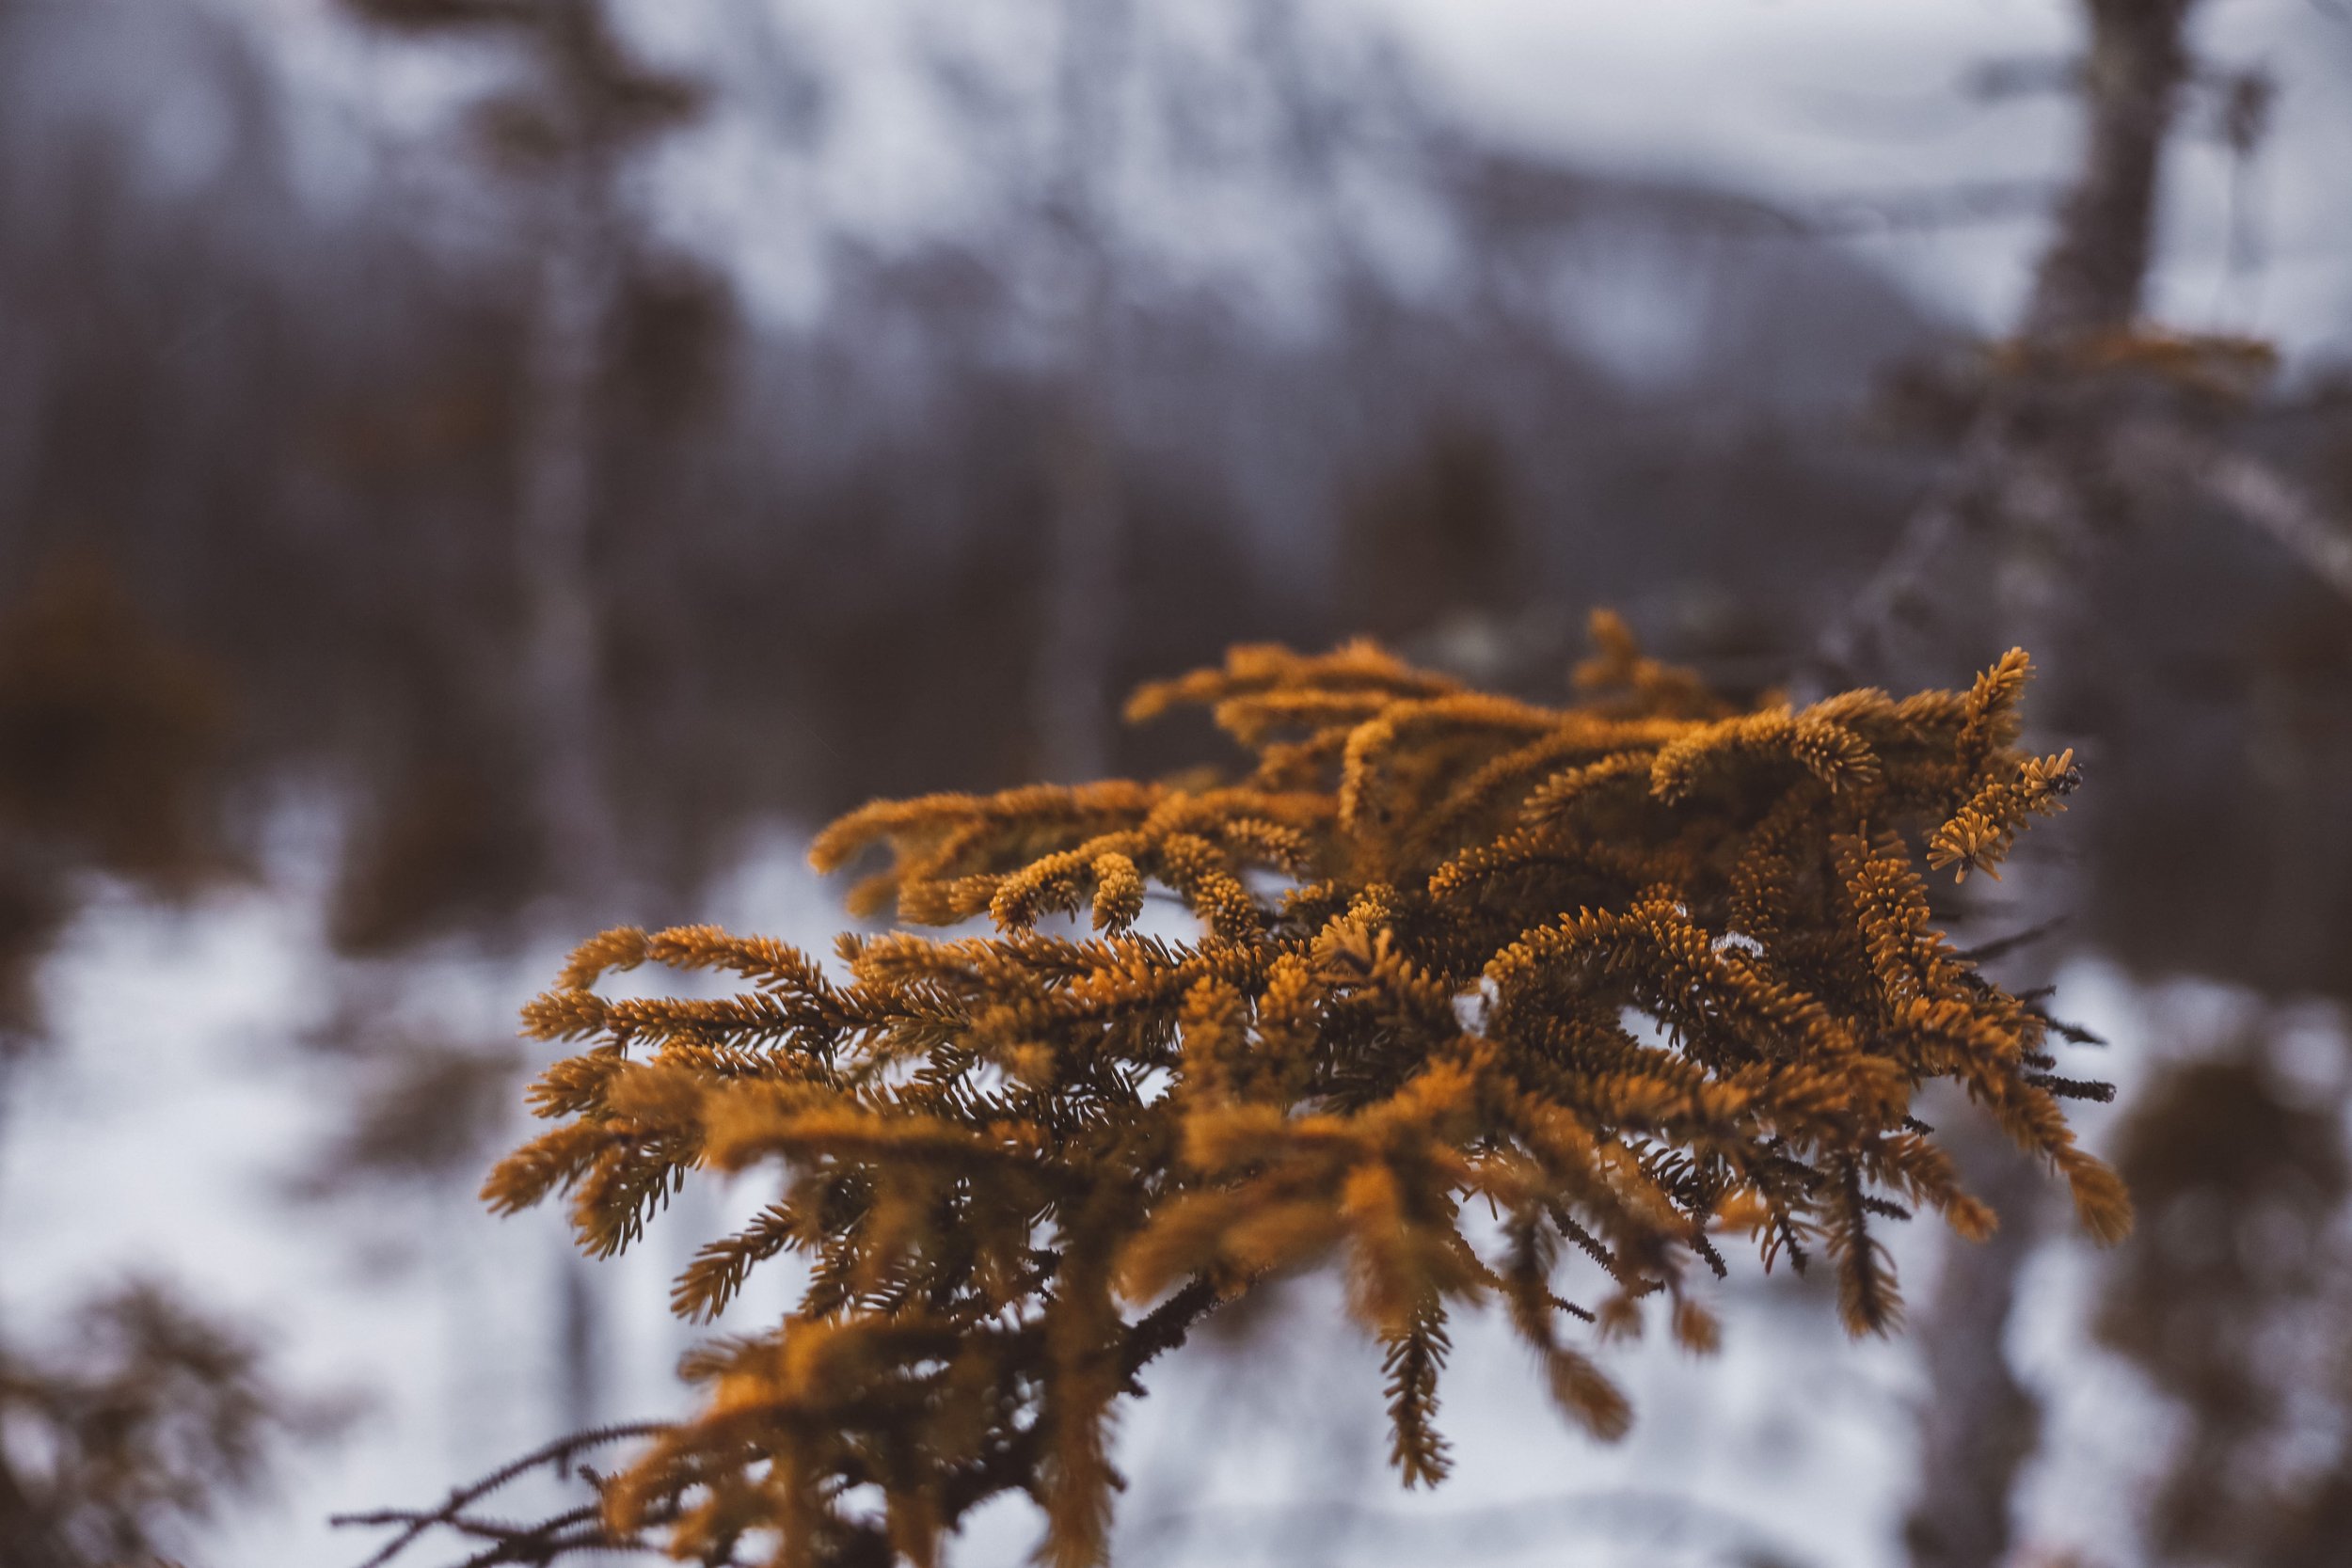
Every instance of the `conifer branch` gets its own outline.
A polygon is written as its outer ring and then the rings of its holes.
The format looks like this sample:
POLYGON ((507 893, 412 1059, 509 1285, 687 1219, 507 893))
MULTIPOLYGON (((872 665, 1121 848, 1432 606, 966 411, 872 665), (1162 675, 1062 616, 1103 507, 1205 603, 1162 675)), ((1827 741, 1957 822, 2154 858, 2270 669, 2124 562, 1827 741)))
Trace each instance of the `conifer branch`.
POLYGON ((1480 695, 1359 643, 1321 657, 1259 647, 1139 696, 1136 712, 1203 706, 1252 759, 1228 783, 1055 786, 870 805, 826 830, 813 856, 833 870, 879 850, 889 863, 863 887, 914 925, 991 917, 992 936, 846 938, 842 977, 785 944, 694 927, 592 941, 525 1019, 532 1034, 583 1046, 544 1075, 532 1104, 557 1125, 494 1171, 485 1193, 502 1209, 568 1194, 583 1246, 617 1252, 697 1170, 781 1165, 786 1193, 740 1234, 707 1245, 676 1285, 676 1310, 707 1321, 771 1259, 796 1252, 812 1264, 800 1308, 777 1329, 718 1342, 689 1359, 703 1408, 647 1439, 593 1505, 525 1529, 469 1512, 489 1485, 376 1524, 471 1532, 486 1562, 544 1561, 598 1540, 725 1563, 749 1533, 774 1540, 784 1568, 888 1559, 929 1565, 974 1507, 1018 1489, 1046 1511, 1045 1559, 1066 1568, 1102 1562, 1111 1535, 1112 1424, 1147 1362, 1179 1347, 1200 1317, 1279 1276, 1337 1265, 1359 1327, 1384 1343, 1394 1462, 1406 1484, 1437 1483, 1449 1463, 1435 1419, 1452 1312, 1498 1296, 1565 1414, 1605 1440, 1633 1418, 1597 1359, 1562 1332, 1635 1333, 1656 1302, 1686 1348, 1711 1351, 1722 1330, 1686 1283, 1744 1234, 1768 1266, 1818 1243, 1838 1268, 1842 1312, 1854 1333, 1890 1332, 1900 1304, 1875 1226, 1928 1208, 1972 1240, 1994 1225, 1911 1107, 1922 1084, 1948 1078, 2067 1179, 2094 1236, 2120 1236, 2129 1210, 2111 1173, 2076 1148, 2060 1103, 2090 1086, 2055 1072, 2046 1014, 1994 984, 1930 926, 1924 866, 1990 869, 2079 781, 2069 758, 2031 759, 2014 750, 2028 662, 2013 652, 1963 692, 1850 692, 1806 707, 1739 712, 1601 620, 1583 702, 1555 708, 1480 695), (608 970, 646 963, 735 974, 753 989, 719 1001, 605 1001, 592 989, 608 970), (1130 932, 1145 895, 1172 897, 1198 925, 1189 941, 1130 932), (1462 1225, 1470 1202, 1505 1222, 1490 1255, 1462 1225), (1091 938, 1041 932, 1045 917, 1091 913, 1091 938), (1590 1312, 1561 1291, 1569 1268, 1602 1291, 1590 1312))

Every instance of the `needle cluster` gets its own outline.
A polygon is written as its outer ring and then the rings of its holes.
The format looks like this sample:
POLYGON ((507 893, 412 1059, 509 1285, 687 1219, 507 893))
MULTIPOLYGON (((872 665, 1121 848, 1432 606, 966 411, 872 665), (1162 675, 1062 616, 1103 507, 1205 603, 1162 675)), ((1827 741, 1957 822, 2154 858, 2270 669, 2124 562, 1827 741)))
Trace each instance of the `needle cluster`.
POLYGON ((1734 1249, 1836 1268, 1843 1320, 1857 1334, 1893 1329, 1900 1298, 1875 1225, 1926 1207, 1971 1238, 1994 1227, 1911 1103, 1924 1083, 1946 1078, 2067 1182, 2087 1229, 2112 1242, 2130 1226, 2122 1183, 2074 1143, 2059 1100, 2095 1087, 2055 1076, 2048 1018, 1986 978, 1932 927, 1921 859, 1986 870, 2077 782, 2070 762, 2016 750, 2026 656, 2010 652, 1964 691, 1851 691, 1811 706, 1735 710, 1603 619, 1574 705, 1549 707, 1472 690, 1359 642, 1318 657, 1261 645, 1136 697, 1131 718, 1197 705, 1248 753, 1231 773, 878 802, 834 823, 812 851, 825 870, 884 854, 853 903, 921 927, 987 922, 980 934, 843 936, 834 970, 784 943, 699 927, 596 938, 526 1015, 534 1036, 582 1043, 532 1091, 553 1128, 500 1164, 485 1196, 507 1211, 567 1191, 582 1244, 613 1254, 694 1174, 780 1164, 783 1196, 745 1230, 707 1245, 675 1285, 675 1310, 707 1321, 771 1259, 798 1253, 809 1273, 797 1310, 776 1330, 717 1342, 690 1360, 704 1402, 601 1488, 606 1525, 621 1537, 654 1528, 686 1560, 928 1564, 977 1503, 1017 1489, 1044 1510, 1043 1562, 1079 1568, 1105 1559, 1115 1490, 1112 1419, 1144 1368, 1214 1308, 1278 1278, 1335 1262, 1358 1323, 1386 1346, 1393 1460, 1407 1485, 1442 1480, 1450 1461, 1435 1419, 1453 1310, 1499 1303, 1565 1415, 1603 1439, 1625 1432, 1632 1412, 1579 1336, 1636 1329, 1653 1312, 1701 1351, 1719 1332, 1687 1281, 1734 1249), (648 962, 739 979, 725 999, 608 999, 600 976, 648 962))

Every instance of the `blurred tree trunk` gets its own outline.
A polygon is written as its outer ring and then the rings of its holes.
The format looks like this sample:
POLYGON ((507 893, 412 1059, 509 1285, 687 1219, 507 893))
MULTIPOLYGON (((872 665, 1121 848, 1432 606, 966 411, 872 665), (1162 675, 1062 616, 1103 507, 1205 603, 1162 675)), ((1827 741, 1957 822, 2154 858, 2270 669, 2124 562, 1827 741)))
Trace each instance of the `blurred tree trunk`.
POLYGON ((1120 585, 1124 528, 1117 412, 1118 254, 1112 216, 1128 17, 1125 0, 1065 0, 1057 107, 1058 163, 1046 214, 1051 234, 1049 286, 1062 300, 1059 381, 1047 432, 1045 458, 1049 515, 1033 699, 1041 768, 1048 777, 1064 781, 1101 777, 1109 768, 1110 686, 1121 615, 1120 585))
MULTIPOLYGON (((528 756, 541 892, 576 910, 615 904, 624 893, 621 843, 603 768, 602 616, 594 561, 598 408, 607 345, 630 238, 617 182, 620 163, 633 147, 695 112, 700 89, 648 71, 632 57, 605 0, 342 0, 361 18, 409 33, 489 36, 515 43, 532 71, 530 86, 496 98, 474 128, 491 155, 530 179, 520 399, 520 432, 515 458, 512 563, 522 607, 514 689, 528 756)), ((557 1377, 561 1416, 571 1430, 594 1424, 601 1406, 599 1295, 567 1237, 556 1267, 557 1309, 564 1323, 557 1377)))
POLYGON ((524 432, 517 477, 516 562, 526 607, 525 698, 536 742, 537 794, 550 889, 579 899, 609 898, 617 877, 617 841, 602 777, 598 746, 600 617, 591 555, 594 499, 594 407, 602 340, 612 298, 601 159, 588 152, 558 176, 530 315, 524 432))
MULTIPOLYGON (((599 755, 601 618, 592 561, 596 436, 595 415, 603 341, 613 295, 612 169, 582 84, 567 81, 559 67, 550 104, 561 129, 561 149, 547 180, 541 250, 532 282, 516 520, 516 564, 525 606, 524 696, 531 731, 546 890, 574 908, 610 902, 619 889, 618 842, 599 755)), ((599 1282, 565 1236, 554 1268, 563 1330, 558 1342, 557 1401, 563 1431, 585 1430, 598 1423, 605 1400, 598 1351, 603 1338, 599 1282)), ((587 25, 572 20, 553 20, 549 29, 587 25)), ((571 54, 558 46, 548 51, 559 62, 571 54)))
POLYGON ((1947 1240, 1943 1269, 1919 1339, 1929 1385, 1921 1414, 1920 1481, 1903 1529, 1910 1560, 1920 1568, 1994 1568, 2008 1558, 2012 1539, 2011 1502, 2017 1476, 2038 1443, 2040 1402, 2018 1379, 2008 1358, 2006 1340, 2021 1275, 2043 1231, 2042 1171, 1988 1130, 1972 1130, 1966 1140, 1953 1139, 1963 1180, 2000 1217, 1999 1229, 1982 1244, 1947 1240))
POLYGON ((74 1559, 70 1556, 24 1492, 9 1465, 4 1449, 0 1449, 0 1568, 78 1568, 74 1559))
MULTIPOLYGON (((2045 1225, 2039 1171, 1987 1129, 1962 1151, 1964 1177, 2001 1214, 2001 1230, 1980 1246, 1951 1240, 1922 1337, 1929 1387, 1924 1404, 1920 1475, 1904 1538, 1915 1568, 1994 1568, 2010 1555, 2014 1484, 2038 1438, 2040 1405, 2010 1367, 2006 1343, 2021 1275, 2045 1225)), ((2086 122, 2083 160, 2039 268, 2019 334, 2027 349, 2051 348, 2132 328, 2142 309, 2153 256, 2163 155, 2191 64, 2184 34, 2198 0, 2085 0, 2090 37, 2081 76, 2086 122)), ((2105 410, 2079 405, 2065 388, 2043 389, 2029 383, 1987 406, 1970 441, 1976 469, 1955 515, 1981 506, 1997 515, 2003 534, 1995 591, 2006 639, 2062 663, 2085 608, 2080 589, 2085 557, 2110 499, 2104 478, 2105 410)), ((2045 893, 2042 908, 2018 916, 2029 926, 2054 902, 2045 893)))
POLYGON ((2057 235, 2040 264, 2022 331, 2028 340, 2050 341, 2128 328, 2140 311, 2150 272, 2164 148, 2175 119, 2178 96, 2190 72, 2185 24, 2200 0, 2084 0, 2090 34, 2081 76, 2087 119, 2083 164, 2061 210, 2057 235))

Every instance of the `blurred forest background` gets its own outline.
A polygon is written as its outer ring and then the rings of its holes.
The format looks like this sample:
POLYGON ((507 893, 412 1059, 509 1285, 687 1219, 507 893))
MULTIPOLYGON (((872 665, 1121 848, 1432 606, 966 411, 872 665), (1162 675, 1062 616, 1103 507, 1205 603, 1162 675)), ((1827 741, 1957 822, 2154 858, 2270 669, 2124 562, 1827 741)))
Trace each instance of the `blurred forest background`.
MULTIPOLYGON (((1406 1500, 1382 1472, 1372 1351, 1245 1323, 1225 1368, 1162 1389, 1125 1437, 1124 1561, 2326 1564, 2352 1522, 2352 10, 2328 0, 0 0, 0 1565, 65 1568, 161 1551, 260 1568, 364 1557, 327 1513, 424 1499, 564 1428, 677 1408, 663 1280, 704 1224, 612 1266, 575 1261, 551 1216, 492 1223, 471 1194, 521 1119, 514 1010, 599 923, 714 918, 819 946, 843 917, 799 863, 810 829, 869 796, 1173 768, 1205 735, 1121 730, 1118 697, 1246 639, 1319 645, 1359 630, 1481 681, 1556 695, 1597 605, 1734 691, 1957 683, 2021 640, 2043 666, 2034 713, 2090 784, 1982 918, 1988 934, 2065 921, 2009 960, 2113 1044, 2119 1101, 2087 1118, 2140 1198, 2137 1239, 2091 1256, 1988 1155, 1981 1184, 2018 1204, 2000 1242, 1945 1267, 1939 1237, 1906 1239, 1920 1319, 1902 1341, 1850 1348, 1801 1281, 1741 1281, 1719 1362, 1621 1347, 1645 1428, 1605 1453, 1556 1431, 1509 1354, 1468 1342, 1449 1410, 1466 1462, 1454 1487, 1406 1500)), ((1025 1527, 1007 1517, 965 1543, 964 1563, 1017 1561, 1025 1527)))

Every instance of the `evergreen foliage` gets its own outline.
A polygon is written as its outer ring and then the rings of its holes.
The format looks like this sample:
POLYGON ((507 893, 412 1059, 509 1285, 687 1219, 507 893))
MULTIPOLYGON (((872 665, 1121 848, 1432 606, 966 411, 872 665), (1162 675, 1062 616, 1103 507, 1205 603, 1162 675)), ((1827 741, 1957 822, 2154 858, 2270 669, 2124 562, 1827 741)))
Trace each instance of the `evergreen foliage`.
POLYGON ((188 1308, 172 1291, 136 1280, 78 1305, 73 1338, 52 1357, 0 1354, 0 1563, 11 1568, 94 1568, 100 1564, 160 1563, 230 1497, 259 1490, 286 1440, 328 1437, 349 1412, 295 1397, 274 1383, 259 1348, 240 1334, 188 1308))
POLYGON ((1563 1319, 1631 1333, 1654 1311, 1693 1350, 1712 1348, 1718 1329, 1686 1282, 1737 1238, 1772 1263, 1829 1259, 1850 1331, 1891 1331, 1901 1304, 1876 1223, 1927 1206, 1969 1238, 1994 1226, 1911 1105, 1923 1083, 1946 1078, 2066 1180, 2088 1231, 2112 1243, 2131 1223, 2122 1184, 2074 1143, 2059 1099, 2097 1088, 2054 1076, 2048 1016, 1988 981, 1933 928, 1921 863, 1988 869, 2078 782, 2070 761, 2016 750, 2027 657, 2012 651, 1962 692, 1851 691, 1806 708, 1734 709, 1601 616, 1577 705, 1555 709, 1472 690, 1359 642, 1314 657, 1261 645, 1135 698, 1133 719, 1199 705, 1249 754, 1238 772, 874 803, 832 825, 812 854, 829 871, 886 850, 852 905, 933 927, 987 918, 988 934, 843 936, 844 979, 789 945, 706 927, 612 931, 586 944, 526 1017, 531 1034, 584 1047, 546 1072, 532 1098, 554 1127, 499 1165, 485 1196, 510 1212, 567 1192, 581 1244, 599 1256, 622 1250, 694 1172, 783 1164, 785 1192, 747 1230, 709 1244, 675 1284, 675 1309, 708 1321, 772 1258, 803 1254, 810 1284, 780 1330, 716 1342, 689 1361, 705 1403, 600 1486, 605 1529, 705 1561, 927 1563, 977 1503, 1018 1489, 1045 1510, 1041 1561, 1067 1568, 1103 1561, 1111 1524, 1113 1417, 1141 1372, 1215 1307, 1279 1276, 1338 1260, 1356 1321, 1386 1346, 1393 1461, 1408 1486, 1447 1474, 1436 1406, 1454 1308, 1499 1301, 1565 1415, 1604 1439, 1625 1432, 1631 1410, 1563 1319), (744 981, 727 999, 608 1000, 599 977, 648 962, 744 981), (1154 896, 1171 897, 1199 927, 1184 941, 1137 929, 1154 896), (1580 1305, 1555 1292, 1570 1253, 1590 1262, 1597 1294, 1580 1305))

